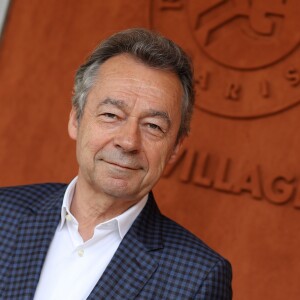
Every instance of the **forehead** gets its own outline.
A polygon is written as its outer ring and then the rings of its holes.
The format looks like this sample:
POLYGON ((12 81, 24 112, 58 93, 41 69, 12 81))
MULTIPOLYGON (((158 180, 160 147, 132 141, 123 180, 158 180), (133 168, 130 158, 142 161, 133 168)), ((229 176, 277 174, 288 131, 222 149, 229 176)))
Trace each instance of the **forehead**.
POLYGON ((170 71, 153 68, 146 65, 130 55, 126 54, 122 54, 109 59, 101 65, 97 75, 96 81, 93 90, 100 93, 107 93, 107 96, 117 96, 124 100, 128 97, 141 97, 159 101, 165 103, 172 102, 174 106, 180 105, 182 97, 182 85, 177 75, 170 71))

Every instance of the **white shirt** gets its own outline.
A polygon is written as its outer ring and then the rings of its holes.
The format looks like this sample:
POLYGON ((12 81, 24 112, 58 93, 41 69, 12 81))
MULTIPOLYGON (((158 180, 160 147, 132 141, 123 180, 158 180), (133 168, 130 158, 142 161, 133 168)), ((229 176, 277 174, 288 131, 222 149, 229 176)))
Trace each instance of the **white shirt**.
POLYGON ((87 298, 91 292, 112 258, 119 245, 134 221, 144 207, 147 201, 148 195, 136 204, 120 215, 95 227, 93 237, 89 240, 84 242, 81 237, 78 231, 78 223, 74 216, 70 213, 70 207, 77 180, 77 176, 69 185, 66 190, 61 211, 61 220, 49 248, 43 267, 35 295, 34 300, 82 300, 87 298))

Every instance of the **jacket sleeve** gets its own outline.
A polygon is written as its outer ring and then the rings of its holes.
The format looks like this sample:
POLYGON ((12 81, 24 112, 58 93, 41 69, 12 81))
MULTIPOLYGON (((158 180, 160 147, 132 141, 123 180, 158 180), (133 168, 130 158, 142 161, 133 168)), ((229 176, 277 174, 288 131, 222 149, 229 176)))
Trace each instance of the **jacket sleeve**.
POLYGON ((232 300, 232 290, 231 285, 232 275, 232 271, 230 263, 224 259, 218 261, 208 273, 206 278, 200 287, 194 299, 197 300, 232 300))

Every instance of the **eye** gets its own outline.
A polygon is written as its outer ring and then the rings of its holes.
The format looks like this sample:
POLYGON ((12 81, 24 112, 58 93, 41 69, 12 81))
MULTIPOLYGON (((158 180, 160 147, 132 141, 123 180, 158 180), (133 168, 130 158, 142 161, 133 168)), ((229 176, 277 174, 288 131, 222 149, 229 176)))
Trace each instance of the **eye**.
POLYGON ((111 123, 113 124, 119 121, 120 120, 120 116, 114 113, 105 111, 98 114, 98 120, 103 123, 107 123, 107 124, 111 123))
POLYGON ((111 123, 112 122, 118 121, 121 118, 118 115, 110 112, 104 112, 100 114, 99 115, 99 119, 103 122, 111 123))
POLYGON ((156 124, 152 123, 149 123, 147 124, 149 128, 153 130, 158 131, 164 132, 161 127, 156 124))
POLYGON ((116 115, 112 113, 104 113, 101 115, 107 118, 113 119, 117 119, 117 115, 116 115))

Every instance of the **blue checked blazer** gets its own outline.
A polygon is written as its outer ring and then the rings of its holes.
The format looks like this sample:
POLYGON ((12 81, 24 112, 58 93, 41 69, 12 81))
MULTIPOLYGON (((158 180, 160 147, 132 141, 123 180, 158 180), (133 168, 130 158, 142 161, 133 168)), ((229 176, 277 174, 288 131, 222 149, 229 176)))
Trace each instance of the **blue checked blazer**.
MULTIPOLYGON (((148 202, 124 238, 108 266, 91 293, 87 299, 122 300, 144 299, 155 300, 183 300, 191 299, 224 300, 231 299, 231 268, 229 263, 197 238, 177 224, 160 214, 151 193, 148 202)), ((22 300, 33 299, 40 274, 49 246, 60 220, 61 207, 66 185, 60 184, 41 184, 6 188, 0 188, 0 299, 11 300, 22 300)))

